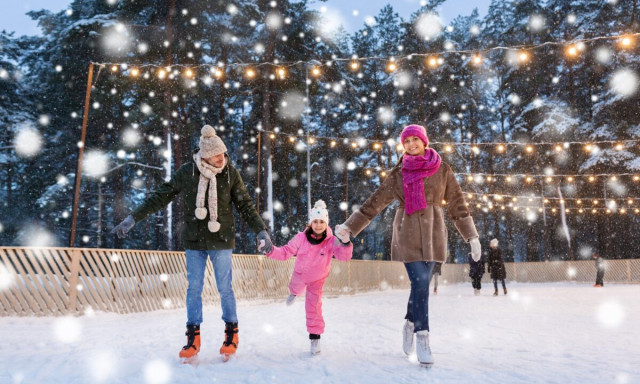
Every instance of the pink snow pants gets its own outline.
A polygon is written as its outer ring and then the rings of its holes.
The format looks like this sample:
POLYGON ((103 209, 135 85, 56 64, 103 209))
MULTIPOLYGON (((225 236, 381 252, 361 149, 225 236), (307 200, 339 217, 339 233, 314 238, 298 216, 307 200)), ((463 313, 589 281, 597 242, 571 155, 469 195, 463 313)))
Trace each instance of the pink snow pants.
POLYGON ((324 332, 325 324, 322 314, 322 299, 323 289, 326 278, 321 279, 313 282, 307 283, 303 280, 301 275, 293 273, 289 287, 290 293, 299 296, 306 291, 305 301, 306 323, 308 333, 313 334, 321 334, 324 332))

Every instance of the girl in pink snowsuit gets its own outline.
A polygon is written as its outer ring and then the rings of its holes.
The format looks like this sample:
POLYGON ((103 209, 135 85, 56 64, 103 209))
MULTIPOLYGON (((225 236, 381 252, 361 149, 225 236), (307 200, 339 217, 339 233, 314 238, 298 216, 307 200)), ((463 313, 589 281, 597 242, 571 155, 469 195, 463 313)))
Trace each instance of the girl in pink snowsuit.
POLYGON ((309 224, 305 230, 299 233, 283 247, 275 247, 265 256, 277 260, 286 260, 296 255, 293 274, 289 286, 290 295, 287 299, 287 305, 291 305, 297 296, 306 291, 305 309, 306 313, 306 324, 311 342, 311 353, 316 354, 320 352, 319 336, 324 332, 325 324, 322 314, 322 294, 325 281, 329 275, 331 266, 331 260, 333 256, 340 261, 348 261, 352 256, 353 246, 351 242, 343 243, 335 237, 328 226, 329 220, 326 205, 322 200, 318 200, 310 213, 309 224))

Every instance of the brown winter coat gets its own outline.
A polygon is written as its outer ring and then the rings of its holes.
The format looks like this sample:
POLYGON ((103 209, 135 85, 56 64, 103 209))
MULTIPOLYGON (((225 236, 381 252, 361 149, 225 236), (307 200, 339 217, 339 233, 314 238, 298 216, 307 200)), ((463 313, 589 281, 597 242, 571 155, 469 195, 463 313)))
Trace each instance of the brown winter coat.
POLYGON ((400 204, 394 217, 391 252, 391 260, 404 262, 427 261, 445 262, 447 246, 447 229, 444 222, 443 205, 443 199, 447 202, 447 210, 458 231, 465 241, 478 236, 476 228, 467 206, 461 189, 450 166, 443 162, 436 173, 424 179, 424 188, 427 207, 410 215, 405 213, 402 177, 402 160, 393 169, 381 185, 366 201, 363 205, 348 218, 345 224, 355 237, 370 223, 373 218, 394 200, 398 200, 400 204))

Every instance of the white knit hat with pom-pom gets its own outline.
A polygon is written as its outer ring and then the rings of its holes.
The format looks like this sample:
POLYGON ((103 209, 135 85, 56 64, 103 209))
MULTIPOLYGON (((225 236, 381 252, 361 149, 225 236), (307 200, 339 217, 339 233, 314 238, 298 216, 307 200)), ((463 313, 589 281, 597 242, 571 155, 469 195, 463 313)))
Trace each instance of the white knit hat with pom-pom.
POLYGON ((201 135, 199 145, 200 154, 202 158, 207 158, 221 154, 227 152, 227 148, 222 140, 216 133, 214 128, 209 125, 205 125, 201 130, 201 135))
POLYGON ((315 204, 311 211, 309 215, 309 224, 313 222, 314 220, 319 219, 323 221, 328 225, 329 221, 328 211, 326 208, 326 203, 322 200, 318 200, 315 204))

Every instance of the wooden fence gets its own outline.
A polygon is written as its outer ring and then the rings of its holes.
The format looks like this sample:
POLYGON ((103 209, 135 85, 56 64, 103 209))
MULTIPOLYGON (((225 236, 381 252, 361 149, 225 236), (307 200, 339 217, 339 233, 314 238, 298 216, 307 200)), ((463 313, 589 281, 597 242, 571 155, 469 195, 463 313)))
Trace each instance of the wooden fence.
MULTIPOLYGON (((72 314, 83 314, 89 311, 131 313, 183 307, 187 286, 184 252, 150 251, 111 249, 35 247, 0 247, 0 316, 42 316, 72 314)), ((287 295, 294 258, 284 262, 268 259, 260 255, 233 255, 233 287, 237 300, 283 300, 287 295)), ((325 284, 325 295, 332 296, 377 290, 410 287, 403 264, 395 262, 353 260, 349 262, 340 262, 334 260, 331 273, 325 284)), ((507 263, 507 280, 526 282, 570 281, 590 282, 595 280, 595 269, 593 261, 575 261, 571 262, 525 263, 507 263)), ((605 281, 623 283, 640 282, 640 260, 608 260, 605 281)), ((445 264, 441 283, 448 284, 469 281, 467 265, 445 264)), ((207 264, 202 303, 211 304, 219 302, 211 263, 207 264)), ((485 282, 490 280, 485 274, 485 282)))

